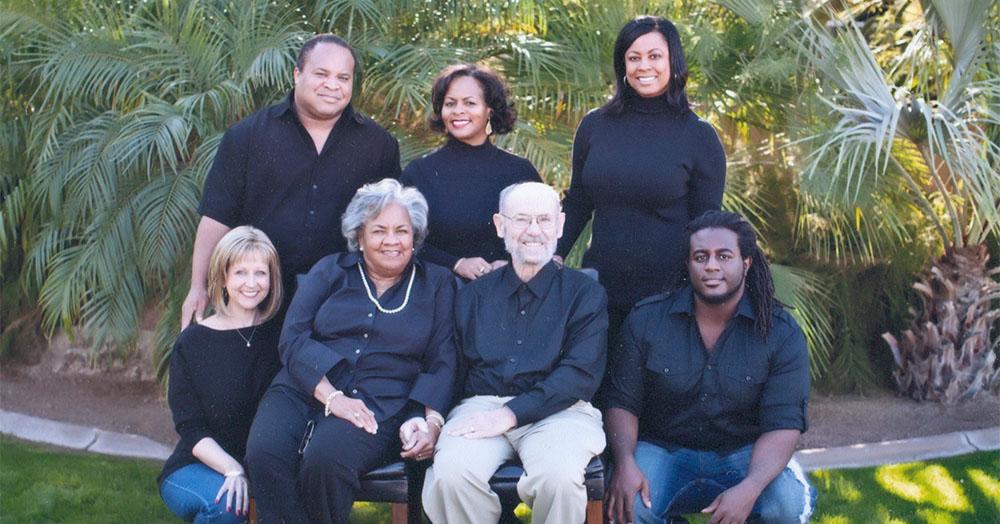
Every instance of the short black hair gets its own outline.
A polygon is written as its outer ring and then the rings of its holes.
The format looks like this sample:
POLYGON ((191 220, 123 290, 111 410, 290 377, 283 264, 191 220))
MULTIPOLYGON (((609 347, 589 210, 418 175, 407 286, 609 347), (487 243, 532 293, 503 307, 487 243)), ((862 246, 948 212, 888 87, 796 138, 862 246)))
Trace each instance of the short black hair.
POLYGON ((625 82, 626 69, 625 54, 638 37, 657 30, 666 40, 669 56, 670 76, 666 93, 661 95, 675 112, 681 112, 690 108, 685 88, 688 78, 688 70, 678 30, 673 23, 663 17, 645 16, 638 16, 626 24, 619 33, 615 43, 613 61, 616 78, 616 90, 611 100, 601 107, 603 112, 612 115, 619 115, 624 111, 630 100, 639 95, 625 82))
POLYGON ((350 52, 354 62, 354 71, 356 75, 359 71, 359 60, 353 48, 348 44, 346 40, 339 36, 331 33, 321 33, 312 37, 304 43, 300 49, 296 62, 296 68, 301 72, 304 68, 309 56, 315 47, 320 44, 325 43, 337 45, 346 49, 350 52))
POLYGON ((495 134, 504 134, 512 131, 517 118, 517 112, 511 99, 509 89, 500 75, 488 67, 471 64, 461 64, 448 67, 441 72, 433 84, 431 95, 432 107, 432 113, 428 118, 428 126, 433 131, 445 131, 445 126, 441 117, 441 113, 445 97, 452 81, 456 78, 466 76, 471 77, 478 81, 483 90, 485 104, 491 109, 490 124, 495 134))

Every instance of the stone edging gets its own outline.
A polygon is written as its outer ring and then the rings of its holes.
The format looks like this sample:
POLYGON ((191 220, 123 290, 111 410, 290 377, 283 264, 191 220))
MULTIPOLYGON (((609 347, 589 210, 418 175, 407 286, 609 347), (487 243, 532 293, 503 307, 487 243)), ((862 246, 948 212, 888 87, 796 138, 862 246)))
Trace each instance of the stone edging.
MULTIPOLYGON (((795 457, 805 470, 852 468, 918 461, 965 454, 974 452, 1000 449, 1000 426, 977 430, 963 431, 931 436, 837 447, 808 449, 796 452, 795 457)), ((163 444, 143 436, 109 431, 0 410, 0 432, 24 440, 46 443, 67 448, 110 455, 165 460, 173 450, 163 444)))

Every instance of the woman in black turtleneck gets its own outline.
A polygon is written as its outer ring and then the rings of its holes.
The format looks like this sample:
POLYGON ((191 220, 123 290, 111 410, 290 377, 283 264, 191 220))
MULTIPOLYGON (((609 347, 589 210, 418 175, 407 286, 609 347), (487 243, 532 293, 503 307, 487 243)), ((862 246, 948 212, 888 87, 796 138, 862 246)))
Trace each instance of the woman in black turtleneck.
POLYGON ((497 237, 492 218, 497 209, 500 191, 511 184, 528 181, 542 182, 540 176, 528 160, 497 148, 490 141, 489 134, 503 134, 512 130, 517 114, 509 98, 508 88, 498 74, 486 67, 467 64, 446 68, 435 81, 432 90, 432 114, 429 118, 429 126, 432 130, 445 132, 448 137, 446 144, 428 155, 409 163, 400 178, 401 183, 417 187, 427 200, 429 208, 429 234, 424 243, 420 258, 452 269, 455 274, 467 280, 473 280, 504 264, 507 258, 502 239, 497 237))
POLYGON ((628 22, 616 38, 614 57, 617 89, 611 101, 582 118, 573 143, 571 184, 562 203, 567 219, 557 253, 565 257, 593 212, 593 234, 591 244, 583 259, 583 266, 596 268, 609 296, 609 349, 614 350, 618 329, 635 301, 660 292, 668 276, 688 254, 680 241, 683 226, 707 210, 720 208, 725 178, 725 154, 714 128, 690 110, 685 90, 688 73, 677 29, 666 18, 643 16, 628 22))

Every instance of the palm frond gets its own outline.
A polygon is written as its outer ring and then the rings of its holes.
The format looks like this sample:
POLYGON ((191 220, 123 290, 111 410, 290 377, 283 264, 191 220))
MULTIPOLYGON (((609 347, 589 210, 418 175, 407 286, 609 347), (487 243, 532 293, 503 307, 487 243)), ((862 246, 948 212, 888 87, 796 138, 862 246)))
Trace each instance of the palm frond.
POLYGON ((941 19, 951 42, 953 71, 941 100, 943 106, 954 108, 979 69, 979 62, 984 56, 982 51, 987 29, 983 21, 993 3, 991 0, 968 0, 959 2, 942 0, 930 0, 935 12, 941 19))
POLYGON ((177 174, 165 174, 154 179, 135 195, 136 214, 138 218, 137 228, 139 259, 144 275, 159 277, 152 279, 154 283, 166 278, 172 268, 179 264, 187 265, 187 260, 180 255, 188 250, 188 244, 193 235, 198 219, 196 211, 201 191, 201 185, 195 183, 192 170, 185 170, 177 174))
POLYGON ((831 321, 829 313, 834 304, 828 285, 820 276, 805 270, 771 263, 770 267, 774 281, 776 298, 791 306, 790 314, 796 319, 802 329, 808 343, 810 352, 810 367, 813 378, 820 378, 828 367, 830 350, 833 336, 831 321))

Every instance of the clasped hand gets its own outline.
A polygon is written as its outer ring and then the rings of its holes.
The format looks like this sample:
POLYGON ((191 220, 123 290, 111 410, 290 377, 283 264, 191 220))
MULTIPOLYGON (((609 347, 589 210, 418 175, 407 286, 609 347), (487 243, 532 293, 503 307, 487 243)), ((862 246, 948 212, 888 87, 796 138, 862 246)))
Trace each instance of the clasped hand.
POLYGON ((414 417, 404 422, 400 427, 400 439, 402 443, 402 451, 399 455, 403 458, 412 458, 418 461, 424 460, 433 456, 434 447, 440 434, 440 430, 436 425, 427 423, 426 419, 419 417, 414 417))

